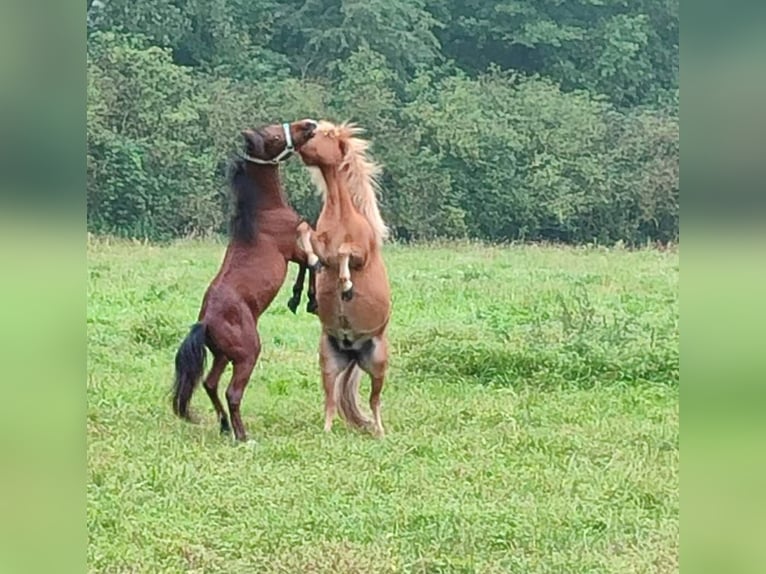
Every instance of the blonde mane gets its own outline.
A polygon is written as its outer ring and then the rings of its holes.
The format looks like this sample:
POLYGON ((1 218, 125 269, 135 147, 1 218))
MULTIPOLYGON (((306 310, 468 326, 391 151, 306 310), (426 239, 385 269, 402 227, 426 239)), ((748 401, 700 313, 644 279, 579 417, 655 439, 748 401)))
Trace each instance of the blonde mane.
MULTIPOLYGON (((378 178, 382 172, 381 166, 372 159, 367 153, 371 143, 356 136, 365 131, 355 124, 346 122, 337 125, 324 121, 320 121, 317 130, 325 130, 331 132, 346 143, 347 152, 338 168, 339 175, 344 178, 352 200, 357 209, 368 221, 379 245, 389 237, 389 230, 381 216, 377 200, 377 195, 380 191, 378 178)), ((321 192, 324 198, 327 192, 326 184, 319 168, 311 168, 311 175, 313 182, 321 192)))

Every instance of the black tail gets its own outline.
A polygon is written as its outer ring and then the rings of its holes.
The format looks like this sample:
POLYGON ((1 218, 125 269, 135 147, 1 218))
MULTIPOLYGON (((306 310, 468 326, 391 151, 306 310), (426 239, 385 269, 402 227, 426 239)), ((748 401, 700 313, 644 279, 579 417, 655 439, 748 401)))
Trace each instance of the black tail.
POLYGON ((175 380, 173 390, 173 410, 179 416, 185 419, 190 419, 188 408, 193 393, 203 373, 206 360, 205 340, 206 336, 206 327, 204 323, 198 322, 192 326, 189 333, 182 343, 176 355, 175 361, 176 367, 175 380))

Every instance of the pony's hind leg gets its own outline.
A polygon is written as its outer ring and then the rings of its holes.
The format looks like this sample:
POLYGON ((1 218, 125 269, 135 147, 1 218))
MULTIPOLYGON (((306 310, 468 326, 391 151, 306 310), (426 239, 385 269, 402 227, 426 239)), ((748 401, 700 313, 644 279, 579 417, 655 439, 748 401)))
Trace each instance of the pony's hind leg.
POLYGON ((325 396, 325 417, 324 432, 330 432, 337 408, 337 393, 336 386, 338 377, 349 365, 350 361, 349 357, 335 349, 331 343, 327 334, 321 334, 319 360, 322 379, 325 396))
POLYGON ((384 383, 384 375, 378 376, 371 376, 371 385, 370 406, 374 419, 374 434, 379 437, 383 437, 385 433, 382 421, 381 413, 380 396, 384 383))
POLYGON ((241 417, 240 406, 244 391, 248 383, 256 362, 256 357, 233 362, 233 373, 231 382, 226 392, 226 396, 235 438, 240 441, 245 441, 247 437, 241 417))
POLYGON ((261 351, 261 344, 256 324, 248 313, 248 319, 241 325, 236 347, 236 353, 232 353, 233 372, 232 377, 226 392, 226 396, 232 426, 235 438, 239 441, 245 441, 247 437, 241 417, 240 406, 244 392, 261 351))
POLYGON ((218 385, 221 377, 228 363, 228 358, 222 354, 216 354, 214 358, 213 364, 203 384, 216 412, 220 425, 220 430, 221 434, 230 432, 230 427, 228 417, 221 401, 218 395, 218 385))
POLYGON ((382 335, 374 338, 372 348, 361 358, 360 365, 364 370, 370 374, 371 382, 370 406, 374 419, 374 432, 376 436, 383 437, 385 432, 382 421, 380 397, 384 383, 388 362, 388 344, 386 336, 382 335))

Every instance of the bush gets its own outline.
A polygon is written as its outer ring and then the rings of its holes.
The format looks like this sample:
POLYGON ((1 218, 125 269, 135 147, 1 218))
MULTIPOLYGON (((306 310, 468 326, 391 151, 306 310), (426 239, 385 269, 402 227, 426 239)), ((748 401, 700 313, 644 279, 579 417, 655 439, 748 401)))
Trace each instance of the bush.
MULTIPOLYGON (((550 79, 518 76, 494 69, 473 79, 449 66, 422 71, 401 89, 398 78, 383 56, 363 44, 335 67, 335 83, 273 75, 257 81, 209 76, 200 69, 177 65, 171 50, 151 46, 144 38, 111 32, 93 32, 88 42, 88 224, 91 231, 154 239, 224 232, 228 192, 224 186, 225 163, 240 144, 239 133, 245 127, 312 117, 356 121, 366 129, 376 158, 384 165, 382 213, 400 240, 469 237, 495 241, 532 240, 639 244, 648 241, 673 241, 678 239, 678 120, 676 110, 618 110, 602 99, 585 92, 564 92, 550 79)), ((304 169, 296 159, 283 168, 284 186, 294 207, 308 219, 317 217, 321 205, 304 169)))

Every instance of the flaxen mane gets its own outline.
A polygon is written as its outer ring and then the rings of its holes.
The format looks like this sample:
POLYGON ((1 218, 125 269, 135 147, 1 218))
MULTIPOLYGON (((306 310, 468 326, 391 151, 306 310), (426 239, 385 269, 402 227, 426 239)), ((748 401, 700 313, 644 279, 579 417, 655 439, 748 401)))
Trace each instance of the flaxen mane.
MULTIPOLYGON (((381 166, 372 159, 367 153, 371 143, 356 136, 365 131, 353 123, 344 122, 338 126, 324 121, 320 121, 316 131, 325 130, 334 132, 335 136, 345 142, 347 150, 339 169, 340 175, 344 177, 353 202, 359 211, 369 222, 379 245, 389 236, 389 231, 380 214, 377 198, 379 191, 379 185, 378 178, 382 172, 381 166)), ((324 196, 327 192, 325 181, 318 169, 314 168, 311 172, 313 181, 324 196)))

